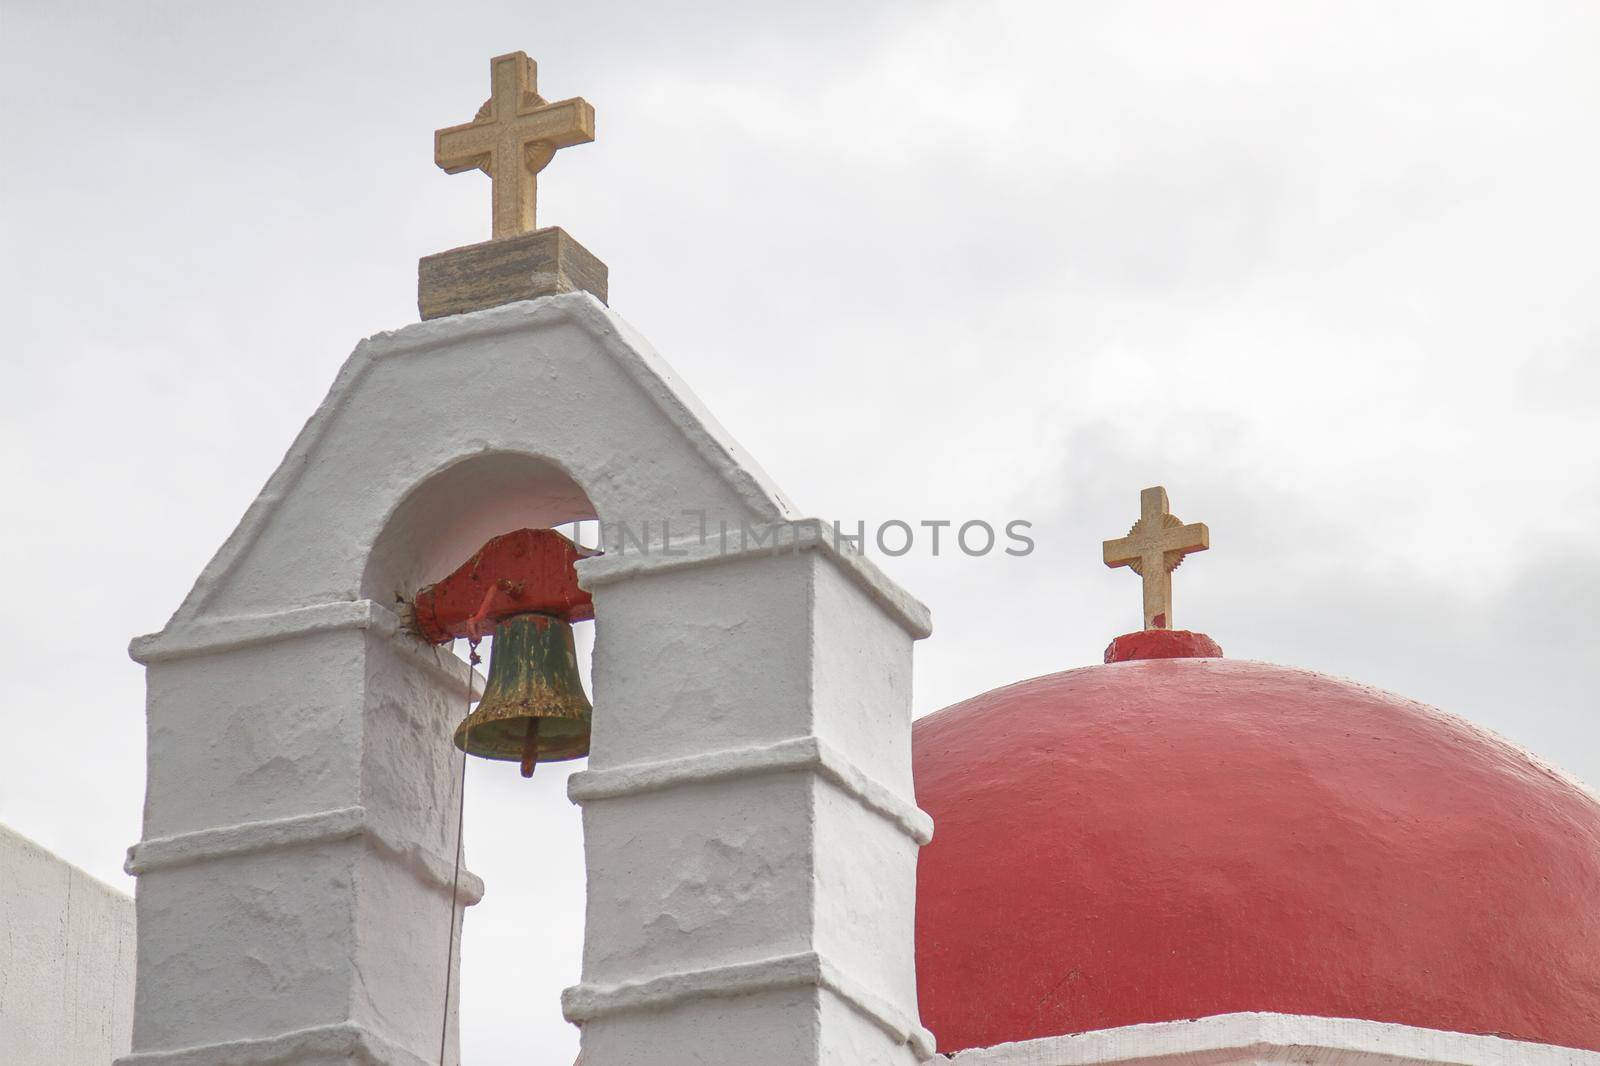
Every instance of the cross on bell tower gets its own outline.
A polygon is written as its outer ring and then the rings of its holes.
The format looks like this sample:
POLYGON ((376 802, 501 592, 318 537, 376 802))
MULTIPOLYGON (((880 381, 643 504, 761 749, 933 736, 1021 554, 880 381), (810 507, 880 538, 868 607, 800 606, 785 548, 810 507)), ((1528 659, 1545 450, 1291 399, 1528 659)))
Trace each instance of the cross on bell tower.
POLYGON ((435 162, 450 174, 481 169, 492 178, 492 237, 510 237, 535 229, 537 174, 549 163, 558 149, 595 140, 595 115, 593 107, 580 97, 549 104, 537 92, 537 64, 520 50, 491 59, 491 96, 468 123, 435 131, 435 162))
POLYGON ((1188 553, 1209 549, 1209 531, 1204 523, 1185 524, 1172 514, 1165 488, 1158 486, 1141 491, 1141 515, 1125 537, 1103 542, 1104 563, 1111 568, 1127 566, 1142 577, 1144 625, 1147 629, 1172 629, 1172 592, 1171 573, 1188 553))
POLYGON ((426 256, 419 261, 418 304, 422 319, 440 318, 575 291, 587 291, 603 303, 608 300, 608 267, 558 226, 536 229, 537 176, 559 149, 595 140, 595 109, 581 97, 550 103, 537 94, 537 64, 520 50, 491 59, 491 94, 470 122, 434 131, 436 165, 450 174, 476 169, 488 173, 492 183, 492 239, 426 256))

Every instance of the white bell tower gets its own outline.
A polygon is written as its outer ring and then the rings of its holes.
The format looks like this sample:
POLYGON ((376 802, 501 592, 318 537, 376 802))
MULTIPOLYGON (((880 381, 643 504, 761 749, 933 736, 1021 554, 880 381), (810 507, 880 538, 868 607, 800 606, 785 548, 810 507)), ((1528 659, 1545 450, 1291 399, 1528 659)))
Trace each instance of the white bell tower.
MULTIPOLYGON (((830 537, 755 541, 794 517, 784 499, 638 336, 588 292, 567 292, 423 322, 361 343, 253 506, 163 631, 134 641, 131 653, 148 669, 149 766, 144 832, 127 865, 138 877, 138 975, 131 1066, 280 1063, 420 1066, 437 1060, 445 982, 459 761, 450 739, 474 676, 463 662, 402 632, 394 607, 498 533, 592 516, 651 538, 578 565, 596 604, 593 755, 569 790, 582 807, 589 892, 582 981, 562 997, 567 1017, 582 1027, 584 1065, 910 1066, 934 1051, 918 1019, 912 960, 916 857, 932 826, 913 801, 910 755, 911 642, 928 633, 928 612, 859 556, 837 550, 830 537)), ((465 875, 459 904, 476 902, 482 886, 465 875)))

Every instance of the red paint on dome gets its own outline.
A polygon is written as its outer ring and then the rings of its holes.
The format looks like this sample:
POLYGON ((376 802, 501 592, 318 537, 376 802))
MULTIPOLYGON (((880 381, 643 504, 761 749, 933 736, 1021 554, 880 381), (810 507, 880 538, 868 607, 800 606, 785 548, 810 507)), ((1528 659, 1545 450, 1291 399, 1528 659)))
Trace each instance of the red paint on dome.
POLYGON ((1197 632, 1160 629, 1151 629, 1122 635, 1114 639, 1104 652, 1104 663, 1110 663, 1161 658, 1222 657, 1223 653, 1219 645, 1207 635, 1197 632))
POLYGON ((944 1051, 1120 1026, 1251 1010, 1357 1018, 1600 1050, 1600 802, 1500 738, 1416 702, 1327 676, 1254 662, 1181 658, 1128 662, 1061 673, 996 690, 920 720, 913 731, 917 795, 937 826, 919 864, 916 952, 921 1015, 944 1051))

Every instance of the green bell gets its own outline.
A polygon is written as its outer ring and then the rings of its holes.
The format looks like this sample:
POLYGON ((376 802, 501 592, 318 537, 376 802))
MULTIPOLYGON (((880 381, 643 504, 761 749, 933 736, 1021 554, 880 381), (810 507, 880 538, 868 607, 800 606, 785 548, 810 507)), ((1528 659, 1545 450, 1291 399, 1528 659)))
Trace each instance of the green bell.
POLYGON ((588 755, 592 709, 579 675, 571 625, 562 619, 539 613, 526 613, 503 619, 495 627, 484 697, 455 731, 455 744, 468 754, 493 760, 520 761, 523 777, 532 776, 536 762, 570 760, 588 755))

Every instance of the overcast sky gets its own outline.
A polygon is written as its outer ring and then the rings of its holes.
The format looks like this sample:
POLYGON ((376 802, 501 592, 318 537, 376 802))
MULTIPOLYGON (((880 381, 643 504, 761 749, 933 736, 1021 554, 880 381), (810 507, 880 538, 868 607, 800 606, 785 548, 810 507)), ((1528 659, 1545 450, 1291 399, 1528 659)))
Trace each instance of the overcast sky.
MULTIPOLYGON (((1596 665, 1600 511, 1600 6, 1592 3, 804 3, 52 4, 0 3, 0 383, 4 477, 0 819, 121 888, 123 850, 141 835, 143 673, 124 654, 129 637, 159 629, 265 481, 359 338, 415 320, 416 258, 488 236, 488 181, 433 168, 431 130, 469 120, 488 91, 488 58, 519 48, 536 57, 546 97, 586 96, 598 109, 598 142, 562 152, 541 178, 541 223, 561 225, 610 265, 612 307, 639 328, 804 511, 847 520, 1032 520, 1039 549, 1026 559, 918 551, 880 563, 933 609, 936 635, 917 649, 919 714, 1002 683, 1097 661, 1109 638, 1140 624, 1137 578, 1101 567, 1099 541, 1127 531, 1144 485, 1165 484, 1177 515, 1210 524, 1213 547, 1177 572, 1176 623, 1213 635, 1229 653, 1356 677, 1468 716, 1590 781, 1600 781, 1596 665)), ((577 1033, 560 1019, 557 993, 578 978, 582 888, 578 819, 558 770, 525 783, 504 765, 474 765, 469 787, 468 862, 490 885, 465 927, 464 1048, 468 1066, 570 1063, 577 1033)))

